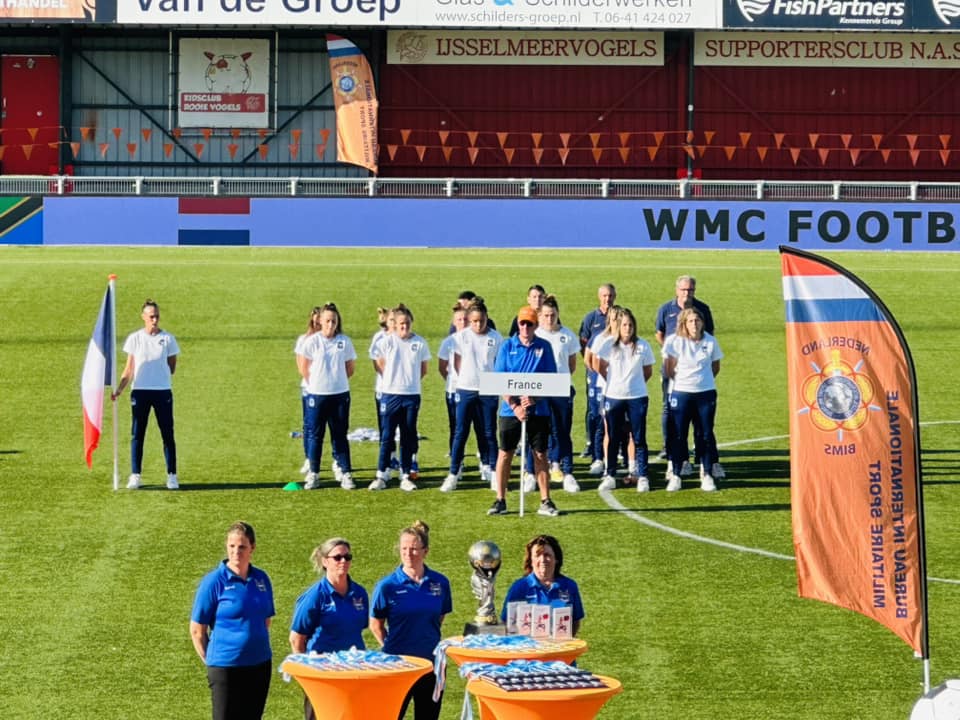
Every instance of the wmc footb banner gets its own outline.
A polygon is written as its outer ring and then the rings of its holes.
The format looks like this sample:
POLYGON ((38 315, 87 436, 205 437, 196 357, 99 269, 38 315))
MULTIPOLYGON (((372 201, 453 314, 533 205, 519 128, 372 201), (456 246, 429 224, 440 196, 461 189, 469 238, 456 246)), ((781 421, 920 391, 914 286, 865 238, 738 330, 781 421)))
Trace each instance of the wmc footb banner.
POLYGON ((783 294, 785 300, 790 424, 791 499, 799 594, 853 610, 884 624, 926 659, 927 655, 925 563, 915 374, 910 353, 899 326, 882 302, 863 282, 836 264, 814 255, 781 246, 783 294))

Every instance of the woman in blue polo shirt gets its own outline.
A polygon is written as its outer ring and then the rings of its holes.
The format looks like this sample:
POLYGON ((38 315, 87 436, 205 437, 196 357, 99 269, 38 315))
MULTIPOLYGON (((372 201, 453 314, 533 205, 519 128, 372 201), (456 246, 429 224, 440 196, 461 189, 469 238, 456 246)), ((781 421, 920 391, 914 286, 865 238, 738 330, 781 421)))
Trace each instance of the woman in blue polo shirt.
MULTIPOLYGON (((318 573, 322 573, 323 577, 303 593, 296 601, 289 638, 293 653, 315 652, 320 653, 365 648, 362 632, 366 627, 369 610, 368 594, 364 588, 352 580, 349 574, 353 558, 350 543, 343 538, 335 537, 324 542, 314 550, 311 559, 318 573)), ((316 717, 309 699, 305 697, 304 708, 305 720, 312 720, 316 717)))
POLYGON ((502 621, 506 622, 507 607, 510 602, 524 602, 549 605, 553 607, 572 607, 573 635, 577 634, 585 614, 577 583, 570 578, 562 574, 563 558, 562 548, 555 537, 548 535, 538 535, 526 544, 524 560, 524 576, 513 583, 508 591, 502 607, 501 616, 502 621))
MULTIPOLYGON (((413 656, 432 660, 434 650, 441 638, 441 625, 445 616, 452 611, 452 597, 448 578, 425 565, 425 558, 429 551, 429 526, 418 520, 400 532, 399 547, 401 564, 395 571, 380 580, 374 589, 370 612, 370 630, 380 643, 386 653, 413 656)), ((411 699, 414 704, 414 720, 436 720, 439 716, 443 695, 433 701, 435 678, 429 673, 417 681, 405 699, 398 718, 403 718, 411 699)))
POLYGON ((272 675, 269 630, 271 619, 275 614, 272 586, 266 573, 250 564, 256 546, 254 529, 246 522, 236 522, 228 529, 226 543, 227 558, 201 580, 195 596, 190 625, 190 633, 196 651, 207 667, 207 675, 212 698, 213 720, 261 720, 272 675))

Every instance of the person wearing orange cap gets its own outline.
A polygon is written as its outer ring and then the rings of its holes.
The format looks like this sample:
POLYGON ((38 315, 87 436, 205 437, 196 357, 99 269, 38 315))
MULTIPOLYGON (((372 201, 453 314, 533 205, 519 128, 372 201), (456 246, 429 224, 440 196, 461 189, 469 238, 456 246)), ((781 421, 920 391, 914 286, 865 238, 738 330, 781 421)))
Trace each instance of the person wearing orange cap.
MULTIPOLYGON (((534 455, 534 465, 541 498, 538 514, 551 517, 557 516, 559 512, 550 497, 548 467, 546 452, 550 434, 550 406, 547 398, 504 395, 498 415, 499 449, 496 468, 497 496, 487 515, 502 515, 507 513, 505 496, 513 457, 520 442, 523 424, 527 426, 527 438, 534 455)), ((535 373, 556 373, 558 368, 549 342, 535 335, 538 324, 538 314, 531 306, 525 306, 517 312, 518 334, 504 341, 497 353, 494 372, 535 373)))

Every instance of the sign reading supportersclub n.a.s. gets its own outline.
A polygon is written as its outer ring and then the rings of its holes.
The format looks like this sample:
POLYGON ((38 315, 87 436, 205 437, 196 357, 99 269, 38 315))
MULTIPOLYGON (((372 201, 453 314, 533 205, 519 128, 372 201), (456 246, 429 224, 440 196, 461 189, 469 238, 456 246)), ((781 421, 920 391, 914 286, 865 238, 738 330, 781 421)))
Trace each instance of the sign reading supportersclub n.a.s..
POLYGON ((125 0, 117 6, 117 20, 121 23, 176 25, 310 25, 329 27, 430 27, 463 28, 588 29, 594 28, 641 29, 720 29, 721 0, 125 0))
POLYGON ((387 37, 387 60, 389 64, 522 65, 581 65, 662 66, 664 61, 663 32, 558 31, 412 30, 389 30, 387 37))
POLYGON ((948 31, 960 28, 960 5, 954 0, 723 0, 723 28, 774 29, 804 29, 862 31, 868 30, 925 31, 948 31))
POLYGON ((849 67, 883 68, 887 67, 942 68, 960 68, 960 36, 928 33, 873 33, 749 32, 725 31, 696 33, 695 38, 695 63, 699 66, 743 66, 849 67))
POLYGON ((227 128, 263 128, 269 125, 269 89, 270 43, 268 39, 248 38, 181 38, 179 42, 178 123, 182 127, 227 128))

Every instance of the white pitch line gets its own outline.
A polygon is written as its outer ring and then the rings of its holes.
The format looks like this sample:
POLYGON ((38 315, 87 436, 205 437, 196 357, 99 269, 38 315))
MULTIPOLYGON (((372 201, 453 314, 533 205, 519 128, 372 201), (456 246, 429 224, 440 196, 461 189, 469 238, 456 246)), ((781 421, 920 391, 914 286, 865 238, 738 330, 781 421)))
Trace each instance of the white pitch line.
MULTIPOLYGON (((760 549, 727 542, 685 531, 654 521, 635 511, 628 509, 617 500, 610 491, 604 490, 599 493, 608 506, 630 519, 636 522, 654 529, 687 539, 743 553, 753 554, 778 560, 795 561, 795 557, 760 549)), ((718 444, 718 448, 731 447, 742 445, 786 439, 790 435, 778 435, 745 439, 718 444)), ((960 586, 960 580, 928 576, 928 581, 955 585, 960 586)), ((960 420, 920 422, 920 426, 949 425, 960 424, 960 420)))
POLYGON ((636 522, 643 524, 655 529, 699 542, 729 549, 739 552, 754 554, 775 559, 791 561, 795 560, 794 556, 776 553, 756 548, 747 547, 710 538, 674 528, 651 520, 636 512, 628 509, 624 506, 612 495, 610 491, 605 490, 600 492, 601 497, 606 501, 608 505, 636 522))

